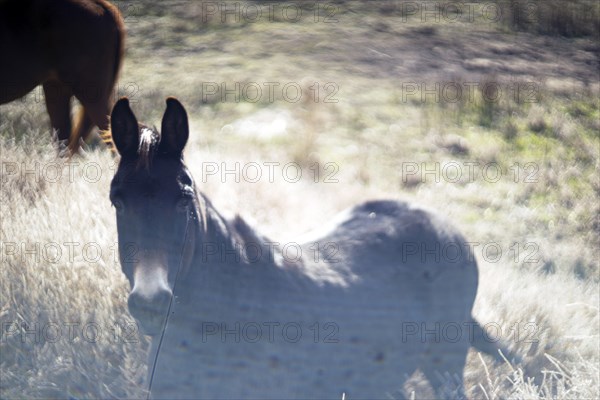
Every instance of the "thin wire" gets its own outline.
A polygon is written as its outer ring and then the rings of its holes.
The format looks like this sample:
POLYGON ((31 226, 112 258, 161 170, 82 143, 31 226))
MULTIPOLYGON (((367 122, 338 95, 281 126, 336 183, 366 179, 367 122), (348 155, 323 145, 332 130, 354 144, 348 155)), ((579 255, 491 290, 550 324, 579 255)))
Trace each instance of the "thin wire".
POLYGON ((188 217, 186 221, 186 226, 181 256, 175 279, 172 292, 172 296, 169 302, 165 323, 160 338, 152 366, 152 372, 151 372, 146 400, 150 400, 152 385, 154 377, 155 370, 162 345, 164 337, 168 324, 172 306, 176 291, 175 291, 178 280, 179 275, 183 263, 184 253, 186 245, 188 234, 190 218, 188 213, 188 217))

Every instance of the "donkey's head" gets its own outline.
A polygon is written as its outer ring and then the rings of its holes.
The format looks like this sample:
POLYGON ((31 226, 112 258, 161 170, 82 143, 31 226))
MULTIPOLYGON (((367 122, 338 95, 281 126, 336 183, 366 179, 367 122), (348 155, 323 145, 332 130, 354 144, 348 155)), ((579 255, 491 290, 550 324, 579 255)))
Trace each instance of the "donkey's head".
POLYGON ((188 138, 188 123, 186 111, 177 99, 167 98, 167 107, 162 120, 161 134, 137 122, 126 98, 122 98, 114 106, 111 117, 111 130, 116 147, 121 156, 119 166, 111 184, 110 199, 116 210, 120 258, 122 269, 132 286, 128 301, 129 312, 139 321, 144 332, 151 335, 160 333, 173 298, 173 288, 178 275, 189 267, 194 253, 195 234, 193 221, 198 218, 197 199, 192 178, 183 163, 182 152, 188 138))

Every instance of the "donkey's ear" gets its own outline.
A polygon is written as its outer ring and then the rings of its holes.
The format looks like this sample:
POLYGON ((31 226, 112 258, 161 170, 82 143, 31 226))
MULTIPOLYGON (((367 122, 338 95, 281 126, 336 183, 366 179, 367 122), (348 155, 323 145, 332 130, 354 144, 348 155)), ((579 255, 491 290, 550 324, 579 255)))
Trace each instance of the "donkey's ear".
POLYGON ((138 123, 135 116, 130 108, 128 99, 125 96, 117 101, 113 108, 111 116, 111 131, 114 143, 122 157, 134 157, 137 155, 139 143, 139 132, 138 123))
POLYGON ((162 120, 161 133, 161 139, 159 147, 159 153, 164 154, 172 155, 180 157, 189 137, 188 117, 185 109, 181 103, 174 97, 170 97, 166 99, 167 108, 162 120))

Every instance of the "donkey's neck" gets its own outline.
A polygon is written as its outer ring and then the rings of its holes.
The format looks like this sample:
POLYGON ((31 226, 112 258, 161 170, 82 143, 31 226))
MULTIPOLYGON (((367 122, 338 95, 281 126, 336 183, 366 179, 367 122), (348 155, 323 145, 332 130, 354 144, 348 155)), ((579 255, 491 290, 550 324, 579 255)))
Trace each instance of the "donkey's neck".
POLYGON ((196 227, 198 231, 194 264, 213 264, 219 264, 234 267, 248 265, 279 268, 281 258, 278 250, 269 240, 258 233, 239 216, 229 220, 222 216, 215 208, 207 197, 199 192, 198 197, 200 205, 198 222, 196 227))

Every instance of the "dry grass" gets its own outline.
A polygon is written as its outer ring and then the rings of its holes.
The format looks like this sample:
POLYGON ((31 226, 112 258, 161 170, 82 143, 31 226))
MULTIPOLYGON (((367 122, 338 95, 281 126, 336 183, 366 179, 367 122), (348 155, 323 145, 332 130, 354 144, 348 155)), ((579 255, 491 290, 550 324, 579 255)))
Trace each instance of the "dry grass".
MULTIPOLYGON (((468 393, 475 399, 594 399, 600 396, 599 300, 600 196, 598 140, 598 87, 587 49, 594 46, 583 39, 544 39, 544 48, 534 49, 541 39, 532 33, 515 42, 498 27, 477 25, 477 35, 486 35, 487 44, 475 41, 468 24, 430 26, 413 20, 404 25, 391 7, 370 9, 363 3, 340 2, 340 23, 327 25, 307 19, 293 24, 283 21, 257 23, 199 24, 202 10, 196 3, 174 2, 168 7, 155 2, 140 4, 129 24, 128 55, 119 91, 132 97, 133 108, 141 120, 159 125, 166 95, 178 95, 189 110, 192 132, 185 158, 200 188, 226 213, 241 212, 272 238, 288 242, 346 207, 368 198, 404 198, 429 206, 455 221, 470 241, 479 243, 475 250, 482 271, 474 315, 482 322, 498 324, 505 342, 524 359, 522 365, 494 364, 488 357, 470 353, 465 378, 468 393), (496 82, 508 86, 519 71, 519 82, 539 82, 540 95, 534 103, 515 101, 514 97, 487 104, 480 89, 472 102, 403 101, 402 82, 496 82), (239 101, 203 100, 202 83, 297 82, 308 94, 314 81, 322 86, 330 81, 338 84, 337 103, 307 101, 285 102, 280 92, 274 101, 239 101), (297 162, 304 174, 297 184, 285 179, 278 167, 270 183, 265 170, 259 183, 205 174, 207 165, 232 168, 237 161, 242 168, 249 163, 297 162), (498 166, 503 171, 498 180, 481 177, 485 166, 498 166), (497 242, 503 254, 482 251, 485 244, 497 242), (473 180, 466 177, 468 163, 479 163, 473 180), (446 166, 460 165, 463 176, 457 180, 446 166), (440 170, 437 175, 423 175, 424 168, 440 170), (463 52, 461 56, 439 50, 444 47, 463 52), (336 183, 323 182, 335 170, 336 183), (548 54, 575 54, 554 60, 548 54), (419 168, 416 174, 407 173, 407 166, 419 168)), ((0 107, 0 149, 2 160, 0 199, 0 232, 2 264, 0 271, 0 398, 141 398, 147 340, 131 331, 133 322, 126 311, 127 283, 114 256, 117 236, 107 191, 115 164, 109 153, 98 148, 72 160, 57 159, 48 134, 44 105, 29 99, 0 107), (60 339, 53 336, 55 323, 64 329, 60 339), (73 326, 75 337, 68 336, 68 326, 73 326), (94 340, 94 328, 101 334, 94 340)), ((419 388, 418 377, 406 389, 419 388)))

